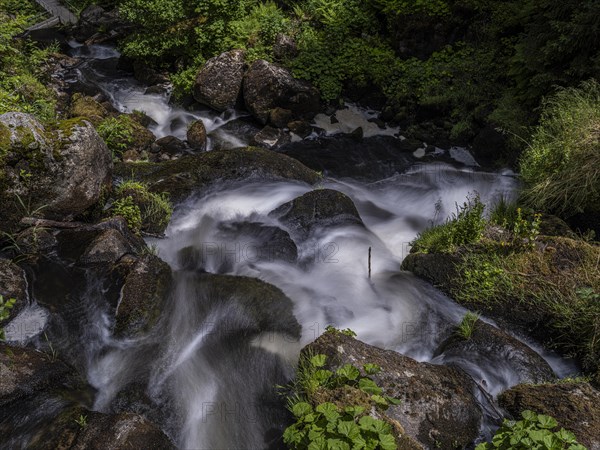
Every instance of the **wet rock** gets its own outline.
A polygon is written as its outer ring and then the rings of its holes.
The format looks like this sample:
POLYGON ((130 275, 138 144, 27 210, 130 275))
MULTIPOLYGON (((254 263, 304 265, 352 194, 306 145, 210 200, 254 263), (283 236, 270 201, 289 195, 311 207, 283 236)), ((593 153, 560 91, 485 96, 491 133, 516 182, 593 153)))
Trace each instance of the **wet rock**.
POLYGON ((168 85, 154 85, 149 87, 144 91, 144 95, 163 95, 167 93, 169 89, 168 85))
POLYGON ((163 84, 167 84, 169 81, 168 76, 152 68, 141 61, 135 60, 133 64, 133 68, 134 76, 137 80, 143 84, 150 86, 163 84))
POLYGON ((253 144, 262 147, 269 149, 275 149, 290 142, 291 140, 290 134, 281 129, 275 128, 270 126, 266 126, 258 133, 253 137, 253 144))
POLYGON ((134 252, 134 248, 128 241, 118 230, 112 229, 108 229, 99 234, 91 243, 85 251, 80 260, 84 264, 113 264, 126 254, 134 252))
POLYGON ((81 384, 81 380, 76 375, 72 368, 46 354, 33 349, 14 347, 0 343, 0 410, 9 404, 21 401, 26 398, 37 395, 38 393, 63 389, 81 384))
POLYGON ((560 426, 573 432, 576 436, 579 443, 584 445, 590 450, 600 450, 600 392, 593 388, 588 383, 566 382, 556 384, 529 385, 525 384, 516 386, 502 393, 498 398, 500 405, 504 408, 514 417, 519 419, 522 411, 531 410, 539 414, 549 415, 555 418, 560 426))
POLYGON ((313 131, 312 127, 308 121, 293 121, 288 123, 287 126, 291 132, 303 139, 309 136, 313 131))
POLYGON ((130 118, 145 128, 150 127, 148 126, 158 125, 158 123, 153 119, 145 113, 141 111, 135 111, 129 115, 130 118))
POLYGON ((541 219, 539 230, 540 234, 548 236, 562 236, 572 238, 576 238, 576 235, 571 229, 567 223, 558 217, 553 215, 547 214, 542 214, 541 219))
POLYGON ((160 152, 165 153, 171 155, 181 154, 185 152, 188 148, 186 143, 180 139, 174 136, 166 136, 159 139, 153 144, 153 153, 160 152))
POLYGON ((90 5, 83 10, 80 14, 80 20, 94 24, 97 24, 100 19, 104 15, 105 11, 101 6, 95 5, 90 5))
POLYGON ((388 136, 376 136, 363 139, 359 141, 347 135, 331 137, 321 137, 317 139, 304 140, 281 147, 278 151, 296 159, 312 169, 334 177, 350 177, 354 179, 367 181, 378 180, 392 176, 396 173, 401 173, 409 168, 418 159, 406 151, 404 141, 388 136))
MULTIPOLYGON (((255 333, 278 332, 298 340, 301 332, 301 327, 293 313, 294 303, 277 287, 258 279, 239 276, 203 274, 198 277, 198 286, 201 291, 197 298, 206 302, 237 303, 244 309, 244 317, 243 329, 244 333, 250 332, 255 333)), ((232 326, 225 330, 220 330, 216 335, 223 333, 234 333, 239 330, 232 326)))
POLYGON ((235 107, 242 87, 245 65, 245 59, 243 50, 233 50, 217 56, 208 60, 198 73, 193 88, 193 94, 195 99, 200 103, 208 106, 218 111, 224 111, 235 107))
POLYGON ((458 368, 418 362, 393 351, 378 349, 338 332, 327 332, 303 349, 303 353, 322 354, 327 355, 327 369, 334 370, 346 364, 351 364, 361 369, 367 363, 379 365, 382 371, 370 377, 383 389, 385 395, 400 399, 401 403, 386 410, 382 415, 389 420, 399 422, 408 435, 428 448, 460 448, 467 447, 478 437, 482 415, 474 394, 475 385, 469 376, 458 368))
POLYGON ((352 200, 343 193, 329 189, 319 189, 309 192, 289 202, 285 203, 269 213, 269 216, 277 218, 294 233, 304 236, 308 235, 317 227, 352 225, 363 225, 361 218, 352 200))
POLYGON ((245 222, 234 222, 219 225, 219 230, 215 236, 218 242, 231 243, 235 242, 235 247, 212 245, 202 245, 198 247, 187 247, 181 250, 178 255, 179 264, 186 270, 197 270, 215 273, 227 273, 232 271, 236 263, 245 263, 250 264, 261 262, 283 261, 289 263, 297 262, 298 254, 296 245, 287 232, 277 227, 265 225, 261 223, 245 222))
POLYGON ((125 162, 134 162, 139 161, 141 157, 140 152, 130 149, 131 150, 127 150, 122 154, 121 159, 125 162))
POLYGON ((507 136, 503 134, 494 127, 490 126, 485 126, 475 137, 473 141, 473 152, 476 157, 483 162, 492 163, 493 161, 497 161, 507 153, 507 136))
POLYGON ((0 229, 5 223, 8 229, 18 223, 21 215, 26 215, 34 211, 46 218, 57 220, 68 220, 81 213, 98 202, 103 187, 110 183, 112 170, 112 158, 110 152, 90 122, 80 119, 76 119, 60 122, 56 130, 48 131, 30 115, 19 113, 6 113, 0 117, 0 124, 9 130, 8 149, 5 171, 7 176, 6 189, 0 195, 7 217, 0 217, 0 229), (31 200, 28 212, 24 211, 15 199, 17 195, 31 200))
POLYGON ((9 312, 8 320, 0 321, 0 327, 15 317, 18 313, 27 303, 28 296, 27 289, 27 283, 25 273, 21 268, 9 260, 5 259, 0 259, 0 294, 6 302, 11 299, 16 299, 14 306, 9 312))
POLYGON ((253 63, 244 76, 243 89, 244 101, 247 109, 261 122, 266 124, 272 110, 278 107, 290 110, 296 118, 312 119, 320 109, 320 99, 318 91, 308 83, 295 79, 288 70, 270 63, 264 60, 258 60, 253 63))
POLYGON ((289 122, 293 120, 293 114, 290 110, 278 107, 271 110, 269 116, 269 121, 274 127, 279 128, 285 128, 289 122))
POLYGON ((462 367, 476 379, 480 379, 479 372, 471 372, 470 368, 477 367, 494 367, 499 379, 485 380, 488 386, 496 386, 501 379, 503 369, 516 373, 519 383, 540 383, 556 379, 554 372, 545 360, 533 350, 525 344, 501 330, 478 319, 473 326, 472 335, 467 339, 457 334, 452 335, 442 343, 435 352, 436 355, 442 354, 444 363, 455 363, 462 367))
POLYGON ((16 239, 18 247, 23 254, 33 255, 50 253, 57 246, 57 241, 52 231, 42 228, 33 226, 26 229, 17 235, 16 239))
POLYGON ((206 149, 207 137, 207 133, 206 129, 202 120, 197 120, 191 124, 187 132, 187 141, 190 147, 194 149, 199 151, 203 151, 206 149))
POLYGON ((185 156, 177 160, 154 164, 118 164, 117 174, 134 178, 148 183, 154 192, 168 192, 173 202, 180 200, 190 194, 206 188, 220 180, 228 181, 241 180, 279 180, 283 179, 300 181, 311 184, 316 183, 319 179, 318 174, 304 166, 294 159, 270 151, 252 147, 227 150, 217 150, 194 155, 185 156))
POLYGON ((123 284, 121 290, 121 296, 115 314, 115 321, 114 334, 119 337, 133 337, 147 332, 158 322, 164 307, 172 283, 172 273, 170 267, 166 263, 156 256, 148 254, 137 257, 128 257, 122 258, 115 270, 123 274, 123 284))

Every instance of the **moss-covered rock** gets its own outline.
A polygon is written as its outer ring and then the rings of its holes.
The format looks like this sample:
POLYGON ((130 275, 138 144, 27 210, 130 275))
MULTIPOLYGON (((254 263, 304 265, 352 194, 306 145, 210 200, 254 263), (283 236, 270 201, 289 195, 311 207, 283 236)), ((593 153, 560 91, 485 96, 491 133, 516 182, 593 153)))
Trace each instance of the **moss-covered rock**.
POLYGON ((72 95, 70 111, 69 112, 71 117, 86 117, 93 125, 97 126, 103 119, 107 117, 109 113, 105 107, 93 98, 79 93, 72 95))
POLYGON ((576 435, 578 441, 590 450, 600 450, 600 392, 596 390, 586 383, 580 382, 562 382, 557 384, 530 385, 524 384, 516 386, 502 393, 498 398, 500 405, 504 408, 514 417, 519 418, 521 413, 525 410, 529 410, 554 417, 557 421, 559 426, 571 431, 576 435))
MULTIPOLYGON (((327 356, 327 369, 336 370, 347 363, 361 368, 366 364, 375 364, 381 367, 381 372, 370 376, 383 390, 383 394, 400 399, 400 404, 391 406, 383 414, 388 420, 399 422, 408 435, 428 448, 463 448, 468 446, 478 437, 482 414, 474 395, 475 385, 468 375, 455 367, 434 365, 426 363, 421 363, 393 351, 380 349, 366 344, 340 332, 326 332, 314 342, 303 348, 303 354, 323 354, 327 356)), ((357 400, 352 398, 346 406, 353 404, 357 400)))
POLYGON ((294 180, 314 184, 320 179, 319 175, 292 158, 269 151, 251 147, 228 150, 218 150, 195 155, 186 156, 176 160, 159 163, 123 163, 116 166, 116 174, 125 177, 130 177, 147 183, 153 192, 165 192, 169 193, 173 201, 179 201, 195 191, 202 191, 218 181, 257 180, 294 180))
POLYGON ((139 257, 123 257, 115 268, 123 276, 123 281, 120 298, 116 309, 115 316, 114 334, 119 337, 131 337, 138 336, 149 331, 158 321, 163 311, 166 300, 169 293, 172 281, 172 273, 170 267, 158 257, 151 254, 147 254, 139 257))
POLYGON ((90 123, 78 118, 60 122, 55 129, 46 129, 30 115, 19 113, 6 113, 0 117, 0 121, 11 130, 10 148, 4 159, 4 176, 0 188, 0 199, 4 207, 0 213, 0 229, 14 232, 21 217, 34 214, 47 218, 59 220, 68 220, 82 213, 98 201, 103 187, 111 181, 112 163, 109 151, 90 123))
POLYGON ((206 150, 207 136, 207 131, 202 120, 197 120, 191 124, 187 131, 187 141, 190 147, 196 150, 201 151, 206 150))
POLYGON ((318 189, 309 192, 293 200, 282 205, 270 212, 269 216, 276 218, 286 226, 295 234, 306 236, 317 227, 349 225, 363 225, 361 218, 352 200, 346 195, 338 191, 327 189, 318 189))

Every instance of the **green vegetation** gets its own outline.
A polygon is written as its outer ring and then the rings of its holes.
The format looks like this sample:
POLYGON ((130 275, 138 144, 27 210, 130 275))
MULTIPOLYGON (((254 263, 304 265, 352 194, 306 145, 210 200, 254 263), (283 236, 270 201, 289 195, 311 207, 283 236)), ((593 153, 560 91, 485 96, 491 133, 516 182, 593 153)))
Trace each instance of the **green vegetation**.
POLYGON ((97 127, 98 134, 102 137, 108 147, 112 152, 114 158, 120 157, 124 151, 134 142, 134 131, 132 121, 127 115, 121 115, 117 117, 110 117, 103 120, 97 127))
POLYGON ((539 415, 531 411, 526 410, 522 412, 522 420, 518 421, 505 420, 502 426, 496 433, 491 443, 485 443, 477 445, 476 450, 510 449, 517 450, 527 450, 531 449, 548 450, 586 450, 583 445, 578 444, 574 434, 562 428, 558 429, 558 424, 554 418, 544 415, 539 415))
POLYGON ((398 448, 390 424, 369 415, 372 409, 383 411, 393 404, 399 404, 399 400, 383 395, 382 389, 368 376, 378 374, 381 369, 374 364, 365 364, 362 369, 367 376, 363 376, 358 368, 350 364, 346 364, 334 372, 324 368, 327 361, 326 355, 319 354, 314 356, 305 355, 301 357, 296 383, 294 387, 295 395, 288 398, 290 411, 294 414, 297 422, 287 428, 283 436, 285 443, 292 449, 320 448, 327 449, 373 449, 390 450, 398 448), (357 404, 342 404, 341 399, 354 398, 357 404))
POLYGON ((444 224, 432 227, 422 232, 418 236, 411 244, 412 248, 411 252, 432 253, 451 253, 459 246, 478 242, 481 238, 487 221, 483 217, 484 206, 477 195, 467 199, 467 201, 461 206, 456 205, 456 212, 444 224))
POLYGON ((533 207, 566 217, 581 212, 598 212, 600 208, 600 86, 594 79, 583 83, 579 88, 568 88, 560 90, 545 102, 540 122, 533 135, 531 145, 526 149, 521 162, 521 170, 523 178, 527 185, 524 195, 525 201, 533 207))
POLYGON ((474 331, 475 324, 479 319, 479 315, 471 312, 467 312, 457 327, 456 333, 462 338, 466 340, 470 339, 474 331))
POLYGON ((83 428, 87 427, 87 416, 82 414, 80 414, 78 418, 74 419, 75 423, 81 428, 83 428))
POLYGON ((133 181, 125 181, 118 186, 116 190, 116 200, 113 204, 111 212, 113 216, 120 216, 126 219, 130 228, 134 231, 138 233, 142 231, 153 234, 158 234, 163 232, 170 220, 173 210, 167 194, 159 194, 150 192, 145 184, 133 181))
POLYGON ((27 26, 32 24, 39 17, 40 11, 34 2, 15 0, 0 0, 0 114, 11 111, 17 111, 35 114, 41 121, 48 121, 55 118, 55 99, 51 89, 47 87, 46 62, 50 54, 58 49, 54 46, 42 50, 26 40, 16 38, 27 26))
MULTIPOLYGON (((6 301, 2 295, 0 295, 0 322, 4 321, 4 320, 8 319, 11 309, 13 308, 16 301, 15 299, 6 299, 6 301)), ((0 326, 0 341, 3 341, 5 338, 4 329, 0 326)))

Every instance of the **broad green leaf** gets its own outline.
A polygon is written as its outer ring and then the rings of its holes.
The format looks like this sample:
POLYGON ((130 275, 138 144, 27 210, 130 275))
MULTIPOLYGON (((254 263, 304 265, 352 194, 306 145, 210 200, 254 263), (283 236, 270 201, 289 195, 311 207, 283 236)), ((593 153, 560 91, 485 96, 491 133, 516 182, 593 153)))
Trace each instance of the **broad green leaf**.
POLYGON ((321 386, 325 385, 330 378, 331 378, 333 374, 331 371, 322 369, 321 370, 317 370, 314 375, 314 378, 319 384, 321 386))
POLYGON ((529 421, 534 421, 537 419, 537 415, 533 412, 529 410, 524 410, 521 414, 522 418, 529 421))
POLYGON ((373 394, 380 395, 383 391, 376 383, 371 380, 367 378, 361 378, 359 381, 359 389, 369 394, 373 394))
POLYGON ((320 437, 310 442, 307 450, 327 450, 327 442, 325 438, 324 437, 320 437))
POLYGON ((396 450, 397 446, 394 437, 390 434, 380 434, 379 437, 379 444, 382 450, 396 450))
POLYGON ((387 396, 383 397, 387 400, 387 402, 391 404, 392 405, 398 405, 402 403, 401 400, 398 399, 393 397, 387 396))
POLYGON ((367 374, 372 375, 374 375, 380 372, 381 371, 381 367, 375 364, 368 363, 364 365, 363 364, 363 368, 367 374))
POLYGON ((293 413, 295 417, 299 418, 308 414, 312 413, 313 410, 311 405, 308 403, 304 402, 300 402, 295 404, 292 406, 292 413, 293 413))
POLYGON ((350 445, 340 439, 336 439, 331 438, 327 439, 327 449, 330 450, 350 450, 350 445))
POLYGON ((346 364, 337 370, 336 374, 341 377, 345 377, 347 379, 352 381, 357 379, 360 375, 360 373, 358 369, 352 365, 350 364, 346 364))
POLYGON ((545 415, 538 415, 537 419, 538 419, 539 426, 546 429, 551 429, 556 428, 558 424, 556 420, 553 418, 549 416, 545 415))
POLYGON ((349 414, 350 414, 354 417, 355 417, 365 412, 365 408, 361 406, 348 406, 350 407, 345 407, 344 411, 349 414))
POLYGON ((371 400, 372 400, 379 405, 384 406, 388 406, 387 400, 383 397, 375 394, 371 396, 371 400))
POLYGON ((311 365, 315 367, 322 367, 325 365, 327 356, 323 354, 319 354, 314 356, 310 359, 310 361, 311 365))

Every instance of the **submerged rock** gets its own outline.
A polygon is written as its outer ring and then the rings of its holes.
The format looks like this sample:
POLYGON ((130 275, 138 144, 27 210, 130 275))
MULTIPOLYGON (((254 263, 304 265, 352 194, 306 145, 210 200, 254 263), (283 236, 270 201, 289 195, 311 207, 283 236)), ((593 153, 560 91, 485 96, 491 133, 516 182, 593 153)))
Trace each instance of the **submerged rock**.
POLYGON ((316 183, 320 178, 318 174, 304 166, 294 159, 270 151, 252 147, 227 150, 219 150, 186 156, 174 161, 167 161, 159 164, 151 163, 119 164, 116 171, 118 175, 133 177, 138 180, 147 182, 153 192, 168 192, 173 201, 181 200, 193 192, 200 191, 221 180, 225 181, 246 180, 295 180, 311 184, 316 183))
POLYGON ((562 382, 557 384, 530 385, 524 384, 516 386, 502 393, 498 398, 500 405, 504 408, 514 417, 518 419, 524 410, 531 410, 539 414, 549 415, 555 418, 560 426, 574 433, 580 443, 584 445, 590 450, 600 450, 600 392, 593 388, 588 383, 578 382, 562 382))
POLYGON ((351 364, 360 369, 367 363, 381 366, 381 372, 370 377, 383 389, 383 394, 402 400, 399 405, 391 406, 381 414, 390 421, 397 421, 411 438, 415 439, 428 448, 442 448, 446 449, 467 447, 478 437, 482 414, 474 395, 475 385, 469 376, 458 368, 418 362, 393 351, 380 349, 369 345, 338 332, 327 332, 303 349, 304 354, 323 354, 327 356, 327 369, 336 370, 345 364, 351 364))
POLYGON ((246 107, 261 123, 266 124, 269 119, 272 109, 281 108, 289 110, 297 118, 310 119, 320 111, 320 98, 318 90, 306 82, 294 78, 288 70, 270 63, 264 60, 258 60, 253 63, 244 76, 243 87, 244 100, 246 107))
POLYGON ((361 218, 353 202, 346 194, 330 189, 318 189, 309 192, 289 202, 285 203, 269 213, 269 216, 277 218, 295 234, 305 236, 309 234, 317 227, 352 225, 363 225, 361 218))
MULTIPOLYGON (((474 324, 471 336, 467 339, 457 334, 453 335, 440 344, 435 353, 437 355, 442 354, 444 362, 449 363, 454 362, 460 366, 462 362, 472 363, 475 367, 494 367, 500 375, 504 368, 517 374, 519 383, 539 383, 549 381, 556 378, 552 369, 542 357, 525 344, 501 330, 478 319, 474 324)), ((485 380, 488 386, 496 384, 494 380, 485 380)), ((478 373, 470 373, 475 377, 478 373)), ((470 372, 467 366, 465 371, 470 372)))
POLYGON ((235 107, 241 90, 245 67, 245 59, 243 50, 232 50, 212 58, 208 60, 198 73, 193 88, 193 94, 195 99, 200 103, 208 106, 218 111, 224 111, 235 107))

